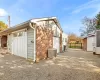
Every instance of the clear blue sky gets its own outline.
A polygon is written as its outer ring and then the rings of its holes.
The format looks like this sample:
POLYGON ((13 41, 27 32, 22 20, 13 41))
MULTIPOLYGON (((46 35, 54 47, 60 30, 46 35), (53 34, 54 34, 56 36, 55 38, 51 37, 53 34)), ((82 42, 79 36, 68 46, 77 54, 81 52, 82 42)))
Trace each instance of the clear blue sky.
POLYGON ((32 18, 36 18, 47 17, 56 16, 59 20, 63 30, 67 33, 72 32, 77 33, 75 34, 79 35, 79 31, 80 27, 84 26, 81 23, 82 18, 84 18, 86 16, 90 17, 94 17, 100 10, 100 0, 0 0, 0 11, 1 15, 6 15, 6 17, 0 17, 0 20, 2 20, 6 22, 7 22, 7 15, 10 15, 11 17, 11 24, 14 25, 15 25, 24 21, 28 20, 32 18))

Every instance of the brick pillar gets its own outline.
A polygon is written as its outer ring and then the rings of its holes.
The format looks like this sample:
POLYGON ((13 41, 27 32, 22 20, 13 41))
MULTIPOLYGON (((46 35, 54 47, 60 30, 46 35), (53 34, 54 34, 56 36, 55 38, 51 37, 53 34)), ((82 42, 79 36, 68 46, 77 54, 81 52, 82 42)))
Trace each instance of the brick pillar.
POLYGON ((60 34, 60 52, 62 52, 62 31, 60 34))

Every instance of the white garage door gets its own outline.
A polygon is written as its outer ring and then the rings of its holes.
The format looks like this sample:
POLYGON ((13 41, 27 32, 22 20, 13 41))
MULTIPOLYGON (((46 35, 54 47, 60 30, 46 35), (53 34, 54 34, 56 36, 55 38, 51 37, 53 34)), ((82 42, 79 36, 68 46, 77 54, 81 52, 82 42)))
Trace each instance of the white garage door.
POLYGON ((26 58, 27 58, 27 32, 21 31, 22 32, 13 33, 12 46, 12 53, 15 55, 20 56, 26 58))
POLYGON ((87 40, 87 51, 93 51, 93 46, 95 37, 88 37, 87 40))
POLYGON ((53 48, 57 49, 57 53, 61 52, 60 51, 60 42, 58 41, 60 41, 58 37, 53 37, 53 48))

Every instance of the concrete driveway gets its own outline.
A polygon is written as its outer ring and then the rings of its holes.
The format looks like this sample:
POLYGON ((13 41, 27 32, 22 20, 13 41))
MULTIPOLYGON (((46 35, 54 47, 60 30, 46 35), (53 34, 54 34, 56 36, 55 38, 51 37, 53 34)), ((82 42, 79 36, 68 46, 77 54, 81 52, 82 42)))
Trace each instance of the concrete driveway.
POLYGON ((64 53, 57 56, 57 58, 50 60, 42 60, 41 62, 32 64, 24 59, 24 58, 19 57, 12 55, 4 55, 6 56, 0 55, 0 80, 100 80, 100 56, 98 55, 93 55, 93 54, 89 52, 85 52, 80 50, 68 50, 68 51, 64 53))

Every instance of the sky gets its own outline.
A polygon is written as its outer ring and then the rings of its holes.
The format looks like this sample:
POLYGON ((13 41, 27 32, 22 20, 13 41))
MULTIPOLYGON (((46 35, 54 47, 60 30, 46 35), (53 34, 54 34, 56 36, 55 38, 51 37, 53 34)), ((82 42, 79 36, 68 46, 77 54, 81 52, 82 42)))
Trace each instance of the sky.
POLYGON ((95 15, 100 11, 100 0, 0 0, 0 20, 1 20, 8 24, 7 21, 8 21, 7 16, 10 15, 11 17, 11 26, 14 26, 15 25, 23 22, 33 18, 52 17, 53 16, 57 17, 60 23, 62 28, 65 33, 72 33, 72 32, 78 35, 80 35, 80 33, 79 29, 83 26, 82 23, 82 19, 87 16, 88 17, 92 18, 96 16, 95 15))

